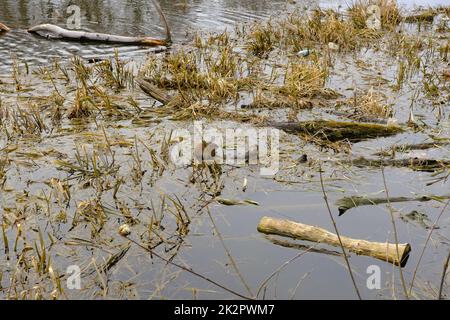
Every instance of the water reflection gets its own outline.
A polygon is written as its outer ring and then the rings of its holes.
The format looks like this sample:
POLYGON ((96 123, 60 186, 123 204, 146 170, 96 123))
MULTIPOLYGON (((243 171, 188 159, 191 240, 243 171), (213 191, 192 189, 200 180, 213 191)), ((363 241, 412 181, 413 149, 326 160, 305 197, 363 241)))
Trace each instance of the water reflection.
MULTIPOLYGON (((112 46, 79 44, 44 40, 27 34, 25 30, 30 26, 46 22, 66 27, 67 18, 71 16, 65 11, 69 5, 74 4, 81 8, 81 25, 83 29, 91 31, 133 36, 144 35, 159 37, 164 37, 164 29, 159 17, 151 1, 145 0, 71 0, 64 1, 50 0, 0 0, 0 20, 11 27, 13 31, 0 37, 0 68, 11 64, 11 56, 15 56, 20 59, 25 59, 30 63, 46 63, 53 57, 68 57, 75 53, 85 56, 107 55, 113 52, 112 46)), ((186 0, 182 1, 160 0, 160 4, 167 17, 173 33, 173 37, 176 42, 181 42, 186 40, 190 31, 199 30, 217 30, 232 26, 237 21, 248 21, 264 18, 286 7, 286 1, 276 0, 243 1, 235 0, 186 0)), ((143 49, 135 47, 120 48, 122 54, 126 55, 140 54, 143 49)))

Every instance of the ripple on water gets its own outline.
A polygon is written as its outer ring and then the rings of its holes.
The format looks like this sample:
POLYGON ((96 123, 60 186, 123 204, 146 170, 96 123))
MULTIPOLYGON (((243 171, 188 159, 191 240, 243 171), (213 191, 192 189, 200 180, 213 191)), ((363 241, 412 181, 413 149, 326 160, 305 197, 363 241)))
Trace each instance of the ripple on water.
MULTIPOLYGON (((115 47, 119 49, 121 56, 132 58, 149 51, 149 49, 135 46, 106 45, 98 44, 82 44, 73 42, 55 41, 48 40, 28 34, 25 30, 31 25, 45 22, 57 24, 64 27, 65 22, 62 8, 64 1, 50 1, 38 0, 26 2, 23 6, 17 8, 17 2, 10 0, 0 0, 2 7, 0 14, 0 20, 14 28, 11 32, 0 36, 0 71, 4 72, 10 69, 14 57, 21 61, 25 61, 30 65, 38 65, 47 64, 55 58, 69 58, 75 55, 92 58, 99 58, 113 55, 115 47), (35 6, 39 8, 36 15, 35 6), (57 17, 53 12, 59 12, 57 17)), ((174 42, 184 42, 187 38, 187 32, 196 30, 217 31, 232 27, 236 22, 246 22, 266 18, 285 7, 286 1, 280 0, 267 1, 207 0, 188 0, 182 3, 174 4, 170 2, 161 1, 162 8, 166 15, 172 30, 174 42)), ((117 0, 106 1, 94 0, 88 2, 79 0, 70 2, 80 6, 82 14, 82 27, 86 30, 93 32, 101 32, 132 36, 139 35, 164 36, 164 29, 156 12, 150 1, 136 0, 129 2, 117 0)))

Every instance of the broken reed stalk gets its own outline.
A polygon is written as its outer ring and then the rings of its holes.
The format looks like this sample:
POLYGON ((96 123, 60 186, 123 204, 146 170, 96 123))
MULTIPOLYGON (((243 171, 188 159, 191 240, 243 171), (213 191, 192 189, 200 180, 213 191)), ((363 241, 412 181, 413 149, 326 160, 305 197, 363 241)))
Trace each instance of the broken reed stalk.
POLYGON ((207 207, 207 212, 210 219, 213 227, 229 259, 231 264, 243 285, 246 289, 249 295, 253 296, 253 294, 250 287, 245 280, 236 263, 228 248, 226 247, 225 242, 219 230, 216 225, 214 220, 209 209, 209 207, 207 207))
POLYGON ((322 167, 319 167, 319 172, 321 188, 326 206, 331 220, 336 233, 336 236, 343 253, 346 264, 354 287, 359 300, 362 300, 360 293, 356 284, 356 283, 351 267, 350 263, 347 256, 343 242, 343 241, 340 235, 335 221, 332 214, 325 189, 323 180, 322 171, 322 167))
POLYGON ((181 265, 174 262, 170 259, 167 259, 163 257, 148 247, 144 246, 138 242, 124 235, 122 235, 122 236, 141 248, 146 251, 149 252, 152 257, 154 256, 160 259, 166 263, 174 266, 185 271, 202 279, 222 289, 239 297, 243 299, 250 300, 254 300, 254 298, 243 295, 233 290, 228 288, 213 280, 203 275, 198 273, 191 269, 181 265))
POLYGON ((444 284, 450 259, 450 250, 449 252, 446 259, 444 263, 443 270, 441 278, 441 280, 438 295, 438 300, 441 300, 442 298, 442 293, 444 284))
POLYGON ((431 227, 424 245, 422 249, 421 253, 415 268, 409 289, 409 294, 411 294, 414 284, 415 279, 421 262, 425 252, 427 246, 429 241, 430 241, 433 231, 435 228, 439 220, 443 214, 450 203, 450 198, 445 204, 431 227))
MULTIPOLYGON (((389 209, 390 216, 394 234, 395 244, 395 248, 397 256, 399 256, 401 251, 399 242, 398 238, 398 234, 397 230, 394 216, 393 209, 390 202, 390 197, 388 189, 383 166, 381 166, 381 170, 386 196, 388 209, 389 209)), ((401 266, 399 264, 399 271, 402 287, 404 291, 404 293, 407 299, 409 299, 409 295, 407 290, 406 288, 406 284, 401 266)))
POLYGON ((155 1, 157 0, 152 0, 152 2, 159 14, 164 24, 165 29, 166 33, 166 37, 165 39, 166 45, 170 45, 172 43, 170 27, 169 26, 165 16, 161 8, 157 2, 155 1))
MULTIPOLYGON (((336 247, 341 245, 337 235, 330 232, 322 228, 288 220, 267 217, 263 217, 260 221, 257 228, 259 232, 288 237, 295 239, 323 243, 336 247)), ((399 251, 399 255, 396 254, 396 244, 374 242, 341 236, 342 246, 347 249, 359 255, 363 255, 368 256, 402 266, 405 266, 411 250, 411 246, 407 243, 398 245, 399 251)))
POLYGON ((445 199, 450 199, 450 194, 448 195, 439 196, 429 195, 425 195, 413 197, 391 197, 390 199, 382 198, 374 198, 362 196, 355 196, 345 197, 340 199, 336 201, 336 205, 338 206, 339 216, 343 215, 344 213, 353 208, 361 206, 374 205, 383 204, 388 202, 388 201, 392 203, 397 202, 406 202, 415 201, 424 202, 428 201, 435 200, 439 201, 445 199))
POLYGON ((0 23, 0 33, 4 31, 10 31, 10 27, 9 29, 5 24, 0 23))

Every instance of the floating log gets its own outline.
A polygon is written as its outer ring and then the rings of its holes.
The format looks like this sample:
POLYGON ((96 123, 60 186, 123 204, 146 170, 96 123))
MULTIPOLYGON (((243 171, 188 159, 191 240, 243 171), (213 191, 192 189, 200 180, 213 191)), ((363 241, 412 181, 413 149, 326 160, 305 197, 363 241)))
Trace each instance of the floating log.
POLYGON ((4 31, 10 31, 10 29, 5 25, 1 23, 0 24, 0 33, 4 31))
POLYGON ((69 30, 63 28, 52 24, 41 24, 28 29, 28 32, 40 35, 49 39, 58 39, 76 41, 98 42, 109 43, 133 45, 156 46, 162 46, 167 44, 166 40, 157 39, 148 37, 132 37, 113 35, 101 33, 95 33, 83 31, 69 30))
POLYGON ((68 30, 52 24, 43 24, 32 27, 27 31, 50 39, 61 39, 71 41, 84 41, 121 44, 151 46, 167 46, 171 44, 171 35, 169 26, 161 9, 156 1, 152 0, 153 3, 161 17, 162 20, 165 26, 166 34, 166 39, 157 39, 149 37, 131 37, 90 32, 73 30, 68 30))
POLYGON ((347 210, 360 206, 374 205, 387 203, 404 202, 416 201, 423 202, 434 200, 440 201, 446 199, 450 199, 450 195, 439 196, 427 195, 412 197, 392 197, 388 199, 386 197, 382 198, 376 198, 357 196, 345 197, 337 200, 336 204, 338 207, 339 215, 343 215, 347 210))
MULTIPOLYGON (((263 217, 258 224, 257 230, 262 233, 288 237, 296 239, 328 244, 336 247, 341 246, 337 235, 319 227, 312 226, 292 221, 267 217, 263 217)), ((342 243, 345 248, 359 255, 364 255, 392 263, 396 265, 405 266, 408 259, 411 248, 410 244, 406 243, 397 245, 388 243, 372 242, 364 240, 354 239, 342 236, 340 236, 342 243), (399 255, 397 255, 397 246, 398 250, 399 255)))
POLYGON ((268 125, 290 133, 298 134, 298 133, 316 137, 333 142, 348 140, 352 142, 357 142, 368 139, 391 136, 403 132, 404 129, 395 125, 389 126, 376 124, 345 122, 320 120, 318 121, 290 122, 269 122, 268 125))

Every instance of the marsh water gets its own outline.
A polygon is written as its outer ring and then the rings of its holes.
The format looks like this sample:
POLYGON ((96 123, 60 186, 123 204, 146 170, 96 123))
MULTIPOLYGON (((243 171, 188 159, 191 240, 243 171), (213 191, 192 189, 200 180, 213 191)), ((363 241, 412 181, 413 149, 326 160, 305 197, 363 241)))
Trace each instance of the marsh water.
MULTIPOLYGON (((132 57, 141 56, 150 50, 140 47, 125 47, 106 45, 93 45, 85 44, 81 46, 77 43, 44 41, 27 33, 26 29, 31 26, 43 23, 53 23, 65 27, 67 19, 72 14, 66 12, 69 2, 56 0, 48 1, 27 1, 3 0, 1 3, 0 20, 14 28, 14 32, 4 35, 0 39, 0 51, 1 57, 0 70, 11 64, 11 58, 23 58, 31 64, 40 63, 47 63, 57 57, 70 57, 74 55, 78 55, 89 58, 112 56, 115 48, 119 47, 122 55, 132 57)), ((232 30, 237 22, 250 22, 268 18, 284 12, 294 7, 290 1, 277 0, 239 1, 232 0, 194 1, 182 0, 184 1, 159 1, 166 15, 173 32, 176 43, 191 41, 194 32, 203 31, 209 31, 232 30)), ((159 17, 151 1, 141 0, 133 0, 125 1, 117 0, 96 1, 70 1, 70 4, 77 4, 81 9, 81 25, 83 30, 132 36, 143 35, 158 37, 164 37, 164 29, 159 17)), ((300 8, 310 9, 316 6, 334 7, 345 6, 346 1, 332 1, 304 0, 296 2, 295 7, 300 8)), ((445 4, 445 1, 403 1, 409 7, 445 4)))
MULTIPOLYGON (((294 259, 302 251, 274 244, 256 231, 260 217, 267 216, 284 218, 333 230, 321 189, 316 161, 324 161, 324 181, 329 200, 341 234, 354 238, 381 242, 393 241, 391 218, 387 205, 359 207, 338 218, 335 201, 343 196, 358 195, 384 196, 384 182, 379 168, 337 167, 333 164, 341 156, 305 143, 299 137, 285 137, 280 150, 282 155, 307 154, 312 164, 303 164, 290 160, 284 161, 276 178, 261 176, 257 168, 228 168, 223 174, 224 188, 221 195, 229 199, 249 199, 260 204, 226 206, 215 202, 196 216, 198 192, 188 182, 188 173, 174 170, 145 187, 126 187, 121 196, 139 207, 138 219, 145 220, 150 208, 149 199, 158 207, 161 194, 176 196, 192 215, 188 233, 181 240, 167 236, 174 245, 165 244, 165 250, 176 261, 238 292, 245 292, 246 284, 254 295, 267 278, 272 276, 259 297, 291 299, 355 299, 355 293, 342 256, 311 252, 294 259), (248 181, 244 192, 243 181, 248 181)), ((41 23, 51 23, 63 26, 67 17, 65 1, 42 1, 0 0, 0 20, 13 30, 0 36, 0 73, 5 79, 12 69, 15 61, 30 68, 48 65, 55 59, 66 62, 76 54, 86 59, 112 57, 116 48, 121 58, 140 61, 152 55, 153 49, 131 46, 92 44, 46 40, 26 33, 27 27, 41 23)), ((94 279, 87 289, 65 291, 69 297, 80 299, 94 297, 131 298, 220 299, 234 296, 186 272, 151 258, 147 252, 133 246, 110 271, 106 281, 115 285, 106 293, 102 280, 94 279)), ((196 33, 232 31, 240 24, 266 20, 291 11, 318 5, 336 7, 346 3, 337 1, 324 1, 206 0, 160 0, 160 4, 172 29, 174 46, 187 46, 196 33)), ((32 218, 42 231, 55 268, 63 275, 69 265, 87 266, 96 258, 99 265, 114 251, 98 249, 104 244, 123 241, 117 234, 117 217, 112 215, 99 236, 90 234, 88 230, 62 222, 56 223, 42 214, 32 218), (88 246, 79 239, 92 239, 88 246)), ((133 36, 144 35, 164 38, 164 29, 151 1, 137 0, 69 1, 81 7, 83 30, 133 36)), ((331 72, 327 85, 351 97, 348 87, 368 88, 374 85, 366 76, 371 72, 389 81, 395 81, 396 60, 375 59, 378 53, 368 50, 353 56, 341 57, 331 72), (372 61, 368 68, 358 69, 356 61, 372 61)), ((414 211, 423 213, 433 222, 441 212, 444 203, 431 201, 394 204, 399 242, 412 244, 412 251, 404 272, 407 278, 411 277, 429 230, 417 222, 398 218, 414 211)), ((395 282, 395 292, 400 290, 397 268, 373 258, 351 254, 350 261, 363 297, 367 299, 392 298, 394 289, 387 283, 395 282), (370 290, 366 285, 368 266, 380 266, 382 289, 370 290)), ((45 188, 47 179, 66 177, 45 159, 25 160, 30 165, 10 169, 7 184, 10 191, 0 194, 3 212, 16 204, 22 190, 32 195, 45 188)), ((440 279, 444 259, 448 253, 450 240, 450 213, 448 209, 443 215, 423 258, 417 283, 423 290, 423 297, 433 296, 440 279)), ((385 173, 390 196, 439 195, 449 194, 450 182, 446 179, 433 183, 434 173, 387 167, 385 173)), ((21 146, 22 153, 48 149, 71 156, 75 153, 75 142, 93 143, 99 136, 87 134, 95 129, 95 124, 83 123, 58 134, 51 133, 38 140, 31 140, 21 146)), ((414 111, 416 118, 433 127, 433 133, 442 137, 450 136, 448 93, 437 106, 426 99, 417 101, 414 111)), ((154 132, 162 133, 191 124, 168 121, 163 124, 133 125, 127 120, 107 126, 106 133, 134 141, 135 136, 146 139, 154 132)), ((353 145, 351 155, 355 157, 372 155, 381 149, 396 144, 410 144, 428 141, 430 132, 408 132, 393 137, 370 140, 353 145)), ((406 89, 386 98, 395 105, 395 117, 400 124, 408 120, 413 92, 406 89)), ((0 258, 0 270, 3 274, 0 297, 6 297, 11 274, 6 271, 13 267, 2 251, 0 258)), ((450 159, 448 146, 425 151, 428 158, 450 159)), ((298 119, 335 118, 328 114, 308 109, 298 119)), ((92 196, 81 187, 73 197, 80 201, 92 196)), ((446 1, 415 1, 419 5, 447 5, 446 1)), ((15 97, 15 93, 3 92, 0 102, 7 103, 15 97)), ((39 82, 30 84, 37 92, 27 92, 24 97, 40 93, 39 82)), ((16 233, 12 231, 6 234, 12 249, 16 233)), ((235 127, 231 121, 213 123, 221 127, 235 127)), ((143 94, 137 101, 146 104, 143 94)), ((409 9, 415 4, 404 1, 409 9)), ((137 227, 132 232, 145 232, 137 227)), ((126 147, 122 154, 130 154, 126 147)), ((340 248, 327 248, 339 252, 340 248)), ((401 156, 418 156, 413 153, 401 156)))

